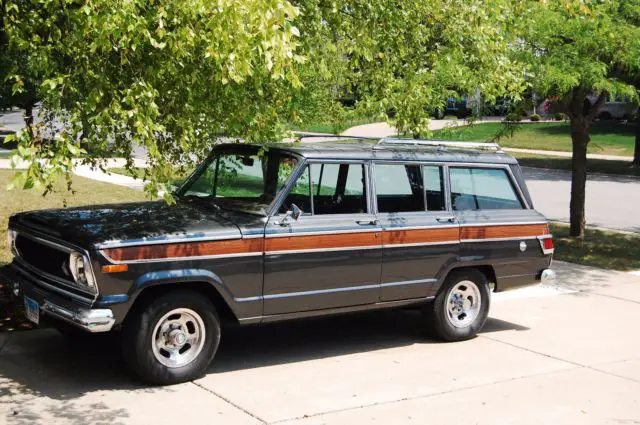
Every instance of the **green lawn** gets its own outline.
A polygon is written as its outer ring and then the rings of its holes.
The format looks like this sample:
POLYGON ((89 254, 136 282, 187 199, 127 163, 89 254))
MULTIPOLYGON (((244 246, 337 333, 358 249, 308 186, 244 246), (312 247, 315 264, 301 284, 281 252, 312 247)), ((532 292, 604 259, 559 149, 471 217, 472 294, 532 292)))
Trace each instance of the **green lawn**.
POLYGON ((577 240, 569 237, 569 226, 560 224, 552 224, 552 232, 554 236, 555 252, 554 259, 608 269, 627 271, 640 269, 640 235, 628 234, 600 230, 586 229, 584 240, 577 240))
POLYGON ((59 191, 43 197, 39 192, 16 189, 7 192, 6 187, 14 173, 10 170, 0 170, 0 265, 9 262, 11 258, 6 242, 6 230, 9 216, 15 213, 23 211, 50 208, 61 208, 65 205, 72 206, 145 200, 147 199, 143 192, 123 187, 74 176, 73 183, 74 194, 67 192, 63 185, 59 185, 59 191))
MULTIPOLYGON (((548 123, 524 124, 516 125, 515 130, 511 136, 507 134, 500 138, 499 142, 502 146, 507 147, 562 151, 571 151, 570 127, 568 122, 552 122, 548 123)), ((592 139, 589 145, 589 153, 595 153, 628 156, 632 156, 635 143, 635 125, 612 122, 595 122, 590 130, 592 139)), ((505 130, 505 123, 483 123, 469 126, 434 131, 434 138, 441 139, 471 141, 485 141, 494 139, 499 133, 505 130)))
MULTIPOLYGON (((547 169, 554 169, 571 171, 571 158, 549 156, 547 155, 541 155, 517 153, 508 153, 518 159, 519 164, 523 166, 547 169)), ((636 176, 640 177, 640 166, 631 166, 629 161, 615 160, 607 160, 589 159, 587 163, 588 173, 592 173, 611 174, 636 176)))

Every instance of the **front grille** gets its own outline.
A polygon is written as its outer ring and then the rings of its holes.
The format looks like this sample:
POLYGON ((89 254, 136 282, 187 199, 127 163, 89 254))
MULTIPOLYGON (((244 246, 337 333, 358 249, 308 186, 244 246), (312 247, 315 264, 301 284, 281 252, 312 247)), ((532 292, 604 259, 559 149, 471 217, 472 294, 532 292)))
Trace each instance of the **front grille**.
POLYGON ((15 248, 20 259, 24 262, 37 269, 66 281, 73 282, 73 278, 69 268, 69 253, 37 241, 19 233, 16 238, 15 243, 15 248))

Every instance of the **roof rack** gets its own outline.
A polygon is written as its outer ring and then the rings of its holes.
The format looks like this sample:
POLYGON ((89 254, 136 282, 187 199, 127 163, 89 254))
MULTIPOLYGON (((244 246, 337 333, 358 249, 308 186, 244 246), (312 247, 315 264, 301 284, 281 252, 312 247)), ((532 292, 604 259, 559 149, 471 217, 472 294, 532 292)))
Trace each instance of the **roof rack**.
POLYGON ((412 139, 390 138, 381 138, 377 145, 392 144, 414 145, 435 146, 443 149, 448 147, 459 148, 494 150, 501 152, 502 148, 498 143, 478 142, 446 141, 444 140, 426 140, 412 139))

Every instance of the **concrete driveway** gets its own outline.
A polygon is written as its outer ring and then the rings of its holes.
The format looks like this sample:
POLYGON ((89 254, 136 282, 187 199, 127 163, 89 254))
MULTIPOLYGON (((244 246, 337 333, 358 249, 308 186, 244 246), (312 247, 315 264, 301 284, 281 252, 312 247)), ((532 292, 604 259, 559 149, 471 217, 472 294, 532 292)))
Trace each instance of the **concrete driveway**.
MULTIPOLYGON (((586 189, 586 219, 588 225, 632 232, 640 232, 640 220, 637 215, 640 210, 640 178, 597 174, 590 174, 588 178, 586 189)), ((571 184, 571 172, 523 167, 523 171, 536 209, 550 219, 569 223, 569 207, 571 184)))
POLYGON ((115 343, 107 338, 89 343, 73 345, 50 329, 0 335, 0 424, 84 424, 88 423, 177 424, 367 424, 441 423, 454 424, 627 424, 640 422, 640 339, 636 328, 640 320, 640 278, 625 273, 606 273, 595 269, 556 263, 563 287, 533 287, 494 296, 490 319, 480 337, 463 343, 444 344, 421 336, 416 311, 382 312, 230 330, 224 335, 220 353, 206 377, 191 383, 155 389, 134 383, 126 374, 115 343))

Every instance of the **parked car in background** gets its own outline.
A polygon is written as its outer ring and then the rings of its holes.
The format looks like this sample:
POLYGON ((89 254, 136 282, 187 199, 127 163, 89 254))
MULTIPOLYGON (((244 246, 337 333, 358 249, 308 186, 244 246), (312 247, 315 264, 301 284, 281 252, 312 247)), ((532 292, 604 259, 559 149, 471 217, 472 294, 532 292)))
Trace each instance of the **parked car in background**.
POLYGON ((14 260, 0 270, 0 277, 24 303, 27 317, 37 324, 44 317, 64 333, 77 329, 92 332, 121 331, 122 352, 133 373, 153 384, 172 384, 201 377, 216 354, 225 322, 247 325, 350 312, 399 307, 419 307, 423 313, 421 323, 443 341, 462 341, 476 336, 488 318, 492 290, 500 292, 554 277, 549 269, 554 248, 547 220, 534 208, 517 161, 492 144, 405 140, 384 140, 377 145, 354 142, 274 145, 220 144, 175 193, 176 203, 146 202, 24 212, 10 217, 8 232, 14 260))
MULTIPOLYGON (((622 120, 627 120, 631 118, 636 111, 638 111, 638 104, 634 103, 623 97, 616 98, 615 96, 609 96, 608 100, 603 104, 598 113, 597 118, 601 120, 609 120, 613 119, 622 120)), ((588 96, 588 100, 593 104, 597 100, 597 96, 591 95, 593 96, 588 96)))

